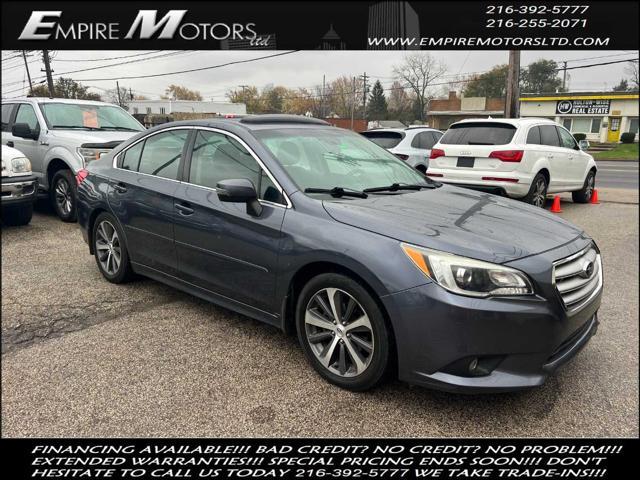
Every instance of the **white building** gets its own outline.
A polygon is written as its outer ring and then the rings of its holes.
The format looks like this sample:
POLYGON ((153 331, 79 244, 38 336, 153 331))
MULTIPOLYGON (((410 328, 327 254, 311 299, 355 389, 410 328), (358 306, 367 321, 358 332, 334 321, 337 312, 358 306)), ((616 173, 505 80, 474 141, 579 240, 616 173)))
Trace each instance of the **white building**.
POLYGON ((617 143, 622 132, 635 132, 638 141, 638 123, 639 109, 638 104, 639 96, 638 92, 592 92, 590 93, 567 93, 532 95, 523 95, 520 99, 520 116, 525 117, 545 117, 563 125, 573 133, 584 133, 589 141, 617 143))
POLYGON ((201 113, 223 115, 228 115, 233 114, 238 115, 242 115, 246 114, 246 105, 242 103, 218 102, 208 101, 168 100, 133 100, 128 103, 129 112, 133 114, 169 114, 178 112, 185 113, 201 113))

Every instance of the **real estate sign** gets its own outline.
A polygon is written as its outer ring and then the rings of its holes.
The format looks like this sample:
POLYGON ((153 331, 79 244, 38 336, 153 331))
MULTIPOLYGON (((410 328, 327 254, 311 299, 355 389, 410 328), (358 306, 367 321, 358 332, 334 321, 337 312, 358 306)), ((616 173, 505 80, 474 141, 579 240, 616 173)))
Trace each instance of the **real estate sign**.
POLYGON ((558 100, 556 106, 556 114, 565 115, 585 114, 586 115, 605 115, 609 114, 611 101, 608 99, 600 99, 582 100, 576 99, 574 100, 558 100))

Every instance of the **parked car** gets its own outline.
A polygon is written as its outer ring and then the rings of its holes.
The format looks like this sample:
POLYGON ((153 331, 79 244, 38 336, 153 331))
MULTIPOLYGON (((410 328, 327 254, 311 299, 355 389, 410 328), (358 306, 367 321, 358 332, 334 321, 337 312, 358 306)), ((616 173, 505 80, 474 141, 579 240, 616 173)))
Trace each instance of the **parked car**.
POLYGON ((2 222, 9 225, 26 225, 31 221, 33 210, 33 204, 36 198, 37 186, 37 178, 32 174, 30 162, 23 153, 14 148, 2 144, 1 155, 2 201, 2 222))
POLYGON ((362 133, 362 135, 389 151, 405 162, 423 173, 427 172, 432 147, 439 140, 442 135, 441 131, 432 128, 421 126, 413 126, 405 129, 389 128, 383 128, 370 130, 362 133))
POLYGON ((550 120, 538 118, 522 118, 518 119, 482 119, 464 120, 453 124, 434 147, 431 152, 431 160, 428 175, 443 182, 492 192, 523 200, 538 207, 543 207, 548 193, 572 192, 573 202, 586 203, 590 201, 595 185, 597 166, 592 156, 582 150, 571 133, 562 126, 550 120))
POLYGON ((389 372, 410 383, 456 391, 502 391, 540 386, 555 369, 573 357, 596 331, 602 288, 602 269, 599 248, 585 232, 548 212, 516 201, 434 182, 361 135, 307 117, 267 115, 231 120, 202 120, 168 123, 137 135, 78 173, 78 222, 103 278, 114 283, 125 282, 136 272, 298 335, 306 357, 323 378, 346 389, 361 390, 373 387, 389 372))
POLYGON ((48 195, 56 213, 64 221, 71 222, 76 221, 76 187, 74 176, 77 171, 113 148, 124 140, 145 128, 124 110, 118 106, 96 101, 50 98, 32 98, 14 99, 2 105, 2 144, 17 148, 29 158, 41 192, 48 195))

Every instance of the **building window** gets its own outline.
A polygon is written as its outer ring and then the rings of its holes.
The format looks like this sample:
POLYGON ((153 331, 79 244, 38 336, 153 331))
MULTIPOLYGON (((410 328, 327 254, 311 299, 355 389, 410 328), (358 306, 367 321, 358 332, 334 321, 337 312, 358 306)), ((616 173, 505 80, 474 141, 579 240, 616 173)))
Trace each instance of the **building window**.
POLYGON ((147 114, 151 114, 151 107, 146 107, 146 112, 147 114))
POLYGON ((165 107, 160 107, 160 114, 164 114, 166 113, 165 111, 165 107))
POLYGON ((639 128, 639 120, 636 116, 636 118, 631 118, 629 121, 629 125, 628 132, 636 133, 637 135, 639 128))
POLYGON ((588 117, 584 118, 578 117, 571 118, 564 118, 562 122, 563 126, 567 129, 573 133, 590 133, 595 134, 599 133, 602 119, 598 117, 588 117))
POLYGON ((563 121, 563 126, 567 129, 571 131, 572 119, 570 118, 565 118, 563 121))

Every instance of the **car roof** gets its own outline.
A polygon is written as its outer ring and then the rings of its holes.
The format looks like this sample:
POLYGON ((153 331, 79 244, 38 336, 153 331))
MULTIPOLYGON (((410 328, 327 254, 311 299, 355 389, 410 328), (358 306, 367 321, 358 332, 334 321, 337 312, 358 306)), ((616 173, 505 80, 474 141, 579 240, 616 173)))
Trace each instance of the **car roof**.
POLYGON ((92 100, 74 99, 57 98, 43 97, 19 97, 3 103, 27 102, 36 103, 61 103, 70 104, 93 105, 98 105, 119 106, 114 104, 106 102, 92 100))
POLYGON ((504 118, 472 118, 464 119, 454 123, 453 125, 457 124, 472 123, 501 123, 511 125, 516 127, 542 123, 555 124, 554 121, 547 118, 531 117, 523 117, 521 118, 506 119, 504 118))
POLYGON ((420 126, 412 126, 405 128, 375 128, 362 133, 373 132, 389 132, 404 133, 418 131, 434 131, 438 132, 440 131, 432 127, 420 126))

